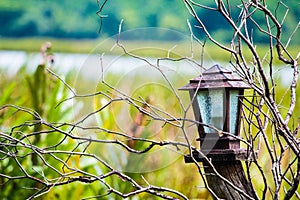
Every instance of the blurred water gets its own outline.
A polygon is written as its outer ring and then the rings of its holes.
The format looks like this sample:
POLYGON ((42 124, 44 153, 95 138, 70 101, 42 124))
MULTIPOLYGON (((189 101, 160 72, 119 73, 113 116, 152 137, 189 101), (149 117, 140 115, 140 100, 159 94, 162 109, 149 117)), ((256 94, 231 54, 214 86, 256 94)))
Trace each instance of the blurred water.
MULTIPOLYGON (((143 67, 144 68, 150 67, 148 63, 143 60, 135 59, 127 56, 109 55, 102 56, 95 54, 81 54, 59 53, 54 53, 54 59, 55 61, 52 69, 59 74, 66 74, 71 71, 79 73, 86 78, 94 80, 98 80, 101 75, 102 71, 107 72, 114 73, 125 74, 134 70, 135 69, 143 67)), ((15 75, 20 68, 25 65, 28 72, 33 72, 39 63, 40 64, 42 61, 42 56, 38 53, 28 53, 21 51, 0 51, 0 69, 4 70, 6 74, 11 76, 15 75)), ((200 73, 200 67, 192 63, 185 61, 179 62, 165 61, 161 61, 160 66, 165 70, 170 71, 174 71, 178 73, 197 75, 200 73)), ((147 61, 155 66, 157 64, 157 60, 152 58, 147 58, 147 61)), ((151 76, 151 73, 147 73, 145 70, 143 75, 151 76)))
MULTIPOLYGON (((131 72, 135 69, 141 67, 145 69, 144 73, 139 75, 151 76, 151 72, 146 69, 150 67, 148 63, 142 60, 126 56, 105 55, 101 57, 100 55, 94 54, 54 53, 55 62, 52 68, 56 73, 64 75, 71 71, 73 71, 90 80, 97 80, 101 77, 102 71, 106 72, 124 74, 131 72)), ((42 62, 42 56, 38 53, 28 53, 21 51, 0 51, 0 69, 5 72, 8 76, 14 76, 21 67, 25 65, 28 72, 33 72, 37 66, 42 62)), ((161 61, 160 65, 165 72, 172 71, 178 74, 182 74, 189 75, 193 77, 198 76, 201 71, 200 67, 193 63, 188 61, 175 62, 171 61, 161 61)), ((288 67, 277 67, 274 71, 274 78, 284 86, 290 85, 293 74, 293 68, 286 66, 288 67)), ((147 58, 147 61, 157 67, 157 59, 151 58, 147 58)), ((205 61, 203 65, 209 67, 216 63, 211 61, 205 61)), ((227 63, 222 63, 220 64, 226 67, 227 63)))
MULTIPOLYGON (((8 75, 15 75, 18 70, 23 66, 26 66, 26 69, 30 72, 34 71, 38 64, 42 63, 42 56, 38 53, 28 53, 21 51, 0 51, 0 68, 4 69, 5 71, 8 75)), ((78 69, 85 60, 87 56, 88 55, 80 54, 69 54, 57 53, 54 55, 55 59, 54 68, 57 68, 60 73, 66 73, 73 69, 78 69)))

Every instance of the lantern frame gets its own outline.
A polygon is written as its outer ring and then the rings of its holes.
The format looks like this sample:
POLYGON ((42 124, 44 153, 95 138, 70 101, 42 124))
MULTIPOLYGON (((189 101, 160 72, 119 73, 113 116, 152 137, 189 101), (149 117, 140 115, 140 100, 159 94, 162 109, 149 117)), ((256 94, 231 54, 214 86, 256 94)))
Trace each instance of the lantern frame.
MULTIPOLYGON (((216 160, 236 160, 245 159, 247 153, 245 149, 240 149, 240 140, 236 138, 240 137, 240 124, 242 109, 242 98, 244 94, 244 90, 251 88, 248 84, 238 77, 233 75, 233 72, 224 68, 217 64, 201 73, 203 74, 191 80, 188 84, 178 90, 188 90, 190 93, 190 97, 192 101, 192 105, 196 121, 199 122, 197 125, 199 137, 196 141, 200 141, 200 148, 203 153, 208 154, 208 157, 212 157, 216 160), (223 127, 216 129, 216 124, 211 124, 209 125, 205 124, 202 114, 204 113, 205 108, 200 107, 198 96, 208 93, 207 100, 205 101, 211 100, 209 93, 214 91, 221 91, 223 104, 222 116, 223 118, 223 127), (231 110, 233 105, 233 101, 234 95, 230 95, 233 90, 237 96, 237 106, 236 110, 231 110), (234 118, 235 118, 235 124, 233 127, 231 123, 232 123, 233 111, 236 111, 234 118), (231 136, 227 134, 223 134, 224 132, 231 133, 231 136), (214 130, 210 132, 206 130, 214 130), (234 131, 230 130, 233 128, 234 131)), ((192 161, 189 155, 185 157, 187 162, 192 161)), ((202 161, 200 157, 198 161, 202 161)), ((198 153, 195 154, 199 157, 198 153)))

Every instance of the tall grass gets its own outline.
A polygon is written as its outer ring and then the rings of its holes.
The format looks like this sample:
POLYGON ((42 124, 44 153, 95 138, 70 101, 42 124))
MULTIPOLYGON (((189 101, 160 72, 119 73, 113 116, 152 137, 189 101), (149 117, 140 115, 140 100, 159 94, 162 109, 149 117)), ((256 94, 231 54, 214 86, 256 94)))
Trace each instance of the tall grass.
MULTIPOLYGON (((77 98, 71 106, 66 102, 58 106, 59 102, 71 96, 70 91, 57 79, 46 71, 44 65, 39 65, 33 74, 28 73, 25 66, 13 77, 8 78, 2 73, 3 79, 0 79, 1 105, 10 104, 30 108, 36 111, 46 120, 53 123, 60 122, 70 122, 78 120, 90 111, 98 109, 105 100, 104 96, 96 96, 88 98, 77 98), (78 110, 79 115, 74 115, 73 111, 79 105, 84 105, 78 110)), ((174 189, 179 191, 192 198, 201 198, 206 199, 210 194, 205 190, 195 188, 201 185, 201 177, 197 175, 195 166, 185 164, 181 153, 165 148, 156 148, 147 154, 141 156, 131 153, 127 153, 118 147, 102 144, 95 144, 88 147, 88 152, 99 156, 118 169, 122 170, 141 184, 146 184, 145 179, 151 184, 174 189)), ((137 99, 146 98, 152 96, 153 105, 166 110, 178 118, 181 113, 176 98, 162 82, 155 85, 150 84, 136 88, 132 86, 139 84, 146 79, 141 77, 134 79, 130 78, 124 79, 122 83, 132 87, 133 92, 129 87, 129 94, 137 99)), ((98 114, 97 121, 87 122, 91 125, 97 125, 109 130, 128 132, 122 124, 125 119, 129 129, 139 111, 130 105, 124 115, 124 107, 129 106, 123 103, 115 103, 98 114)), ((76 199, 105 193, 105 187, 98 183, 89 184, 74 183, 53 188, 42 198, 49 199, 76 199)), ((146 118, 140 127, 142 131, 140 137, 158 140, 177 139, 179 131, 170 126, 154 122, 146 118)), ((14 110, 1 110, 0 130, 10 132, 12 127, 20 124, 33 122, 32 128, 21 130, 25 132, 33 132, 42 131, 44 127, 34 125, 35 119, 31 115, 16 115, 14 110)), ((23 188, 34 188, 36 183, 20 179, 1 186, 1 195, 5 199, 29 196, 33 192, 23 188)), ((41 163, 33 155, 31 160, 20 160, 23 167, 37 177, 41 171, 48 177, 58 176, 55 172, 41 163)), ((87 172, 95 174, 102 173, 106 170, 96 163, 73 156, 68 160, 69 166, 79 167, 87 172)), ((50 133, 42 137, 36 137, 32 144, 39 146, 50 146, 56 144, 62 134, 50 133)), ((20 168, 13 160, 7 161, 0 161, 1 173, 11 176, 22 173, 15 171, 20 168)), ((121 192, 129 192, 135 189, 118 177, 110 177, 105 180, 121 192)), ((84 94, 84 88, 95 87, 97 91, 107 92, 108 88, 78 77, 82 91, 76 92, 84 94)), ((114 135, 105 132, 83 131, 77 134, 87 134, 102 139, 116 139, 114 135)), ((61 149, 73 149, 78 143, 72 140, 68 140, 61 145, 61 149)), ((107 82, 115 83, 121 78, 116 74, 107 74, 106 78, 107 82)), ((71 73, 65 76, 66 81, 74 87, 72 80, 76 77, 71 73)), ((133 148, 140 149, 145 148, 146 144, 140 142, 133 148)), ((139 199, 150 198, 149 194, 139 194, 139 199)), ((49 164, 56 166, 57 162, 49 157, 49 164)), ((117 194, 106 198, 118 198, 117 194)))

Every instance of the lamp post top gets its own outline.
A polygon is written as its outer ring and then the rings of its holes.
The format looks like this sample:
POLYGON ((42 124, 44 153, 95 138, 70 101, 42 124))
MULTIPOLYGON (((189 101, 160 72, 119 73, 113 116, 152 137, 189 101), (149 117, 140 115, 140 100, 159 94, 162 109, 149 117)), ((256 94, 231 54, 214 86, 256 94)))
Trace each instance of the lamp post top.
POLYGON ((190 83, 179 89, 182 90, 194 90, 199 89, 199 90, 203 89, 218 88, 229 88, 246 89, 251 87, 240 78, 233 75, 233 72, 224 68, 217 64, 204 71, 203 74, 195 78, 190 80, 190 83))

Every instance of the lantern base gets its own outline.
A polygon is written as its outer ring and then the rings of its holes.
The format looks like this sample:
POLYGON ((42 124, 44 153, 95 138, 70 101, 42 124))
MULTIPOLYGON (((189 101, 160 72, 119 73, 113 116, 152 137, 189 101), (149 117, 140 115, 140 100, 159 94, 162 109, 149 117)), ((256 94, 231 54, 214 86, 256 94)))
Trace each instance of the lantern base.
POLYGON ((204 149, 211 151, 211 147, 213 147, 213 149, 221 149, 228 150, 240 149, 240 140, 237 139, 230 136, 224 136, 220 137, 217 133, 210 133, 205 136, 206 137, 201 137, 195 140, 200 141, 201 150, 204 151, 204 149))
POLYGON ((207 160, 214 161, 228 161, 247 160, 253 160, 258 157, 256 151, 254 154, 248 150, 246 149, 213 149, 211 150, 201 150, 202 154, 201 154, 197 151, 195 151, 191 154, 193 154, 193 157, 192 159, 191 155, 186 155, 184 156, 185 160, 185 163, 193 163, 194 161, 193 158, 194 158, 197 162, 206 162, 207 160), (208 158, 203 157, 202 155, 204 155, 208 158))

